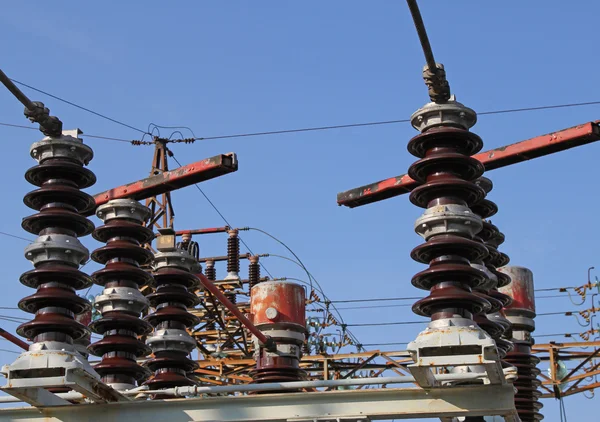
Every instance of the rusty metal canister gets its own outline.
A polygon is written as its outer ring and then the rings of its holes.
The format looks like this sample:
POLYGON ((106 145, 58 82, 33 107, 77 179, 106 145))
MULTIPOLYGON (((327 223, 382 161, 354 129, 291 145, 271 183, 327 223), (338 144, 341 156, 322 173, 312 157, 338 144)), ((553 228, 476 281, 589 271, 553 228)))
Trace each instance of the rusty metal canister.
POLYGON ((305 318, 305 290, 301 285, 286 281, 267 281, 255 285, 251 290, 251 313, 253 317, 253 323, 259 328, 276 325, 281 328, 285 327, 305 330, 306 325, 305 318))
POLYGON ((506 286, 499 289, 502 293, 509 295, 513 300, 512 304, 505 308, 507 312, 512 314, 517 313, 527 317, 534 318, 536 314, 535 304, 534 287, 533 275, 532 271, 524 267, 516 266, 504 266, 497 270, 510 276, 512 281, 506 286))

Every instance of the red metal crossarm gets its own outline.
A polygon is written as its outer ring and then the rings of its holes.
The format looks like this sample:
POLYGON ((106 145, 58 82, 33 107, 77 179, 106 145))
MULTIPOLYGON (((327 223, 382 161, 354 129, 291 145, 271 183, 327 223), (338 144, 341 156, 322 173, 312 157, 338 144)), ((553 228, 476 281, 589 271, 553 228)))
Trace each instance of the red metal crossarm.
POLYGON ((237 171, 238 167, 237 159, 235 153, 228 153, 219 155, 199 161, 144 179, 108 190, 94 196, 97 206, 104 204, 113 199, 128 198, 139 200, 168 192, 237 171))
MULTIPOLYGON (((600 140, 600 120, 586 123, 566 129, 536 137, 509 145, 477 154, 474 157, 484 164, 486 172, 488 171, 562 151, 600 140)), ((365 205, 408 193, 419 184, 406 174, 349 190, 338 194, 337 199, 338 205, 352 208, 365 205)))

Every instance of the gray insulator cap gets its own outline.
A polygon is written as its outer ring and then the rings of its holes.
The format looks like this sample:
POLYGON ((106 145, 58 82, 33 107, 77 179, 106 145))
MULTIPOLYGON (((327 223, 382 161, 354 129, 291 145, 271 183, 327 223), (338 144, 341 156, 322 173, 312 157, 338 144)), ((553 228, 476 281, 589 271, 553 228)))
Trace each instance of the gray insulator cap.
POLYGON ((60 234, 53 234, 49 235, 41 235, 31 244, 25 248, 25 257, 35 265, 47 262, 57 262, 71 264, 78 266, 84 264, 89 258, 89 250, 76 238, 68 235, 60 234))
POLYGON ((159 329, 154 331, 152 335, 147 338, 146 343, 152 350, 154 353, 162 351, 179 351, 189 353, 196 347, 196 342, 185 330, 171 329, 159 329))
POLYGON ((475 111, 456 101, 455 96, 451 96, 449 101, 445 103, 436 103, 432 102, 428 103, 411 115, 411 125, 416 129, 423 132, 433 127, 440 126, 449 126, 462 128, 467 130, 474 126, 477 120, 477 116, 475 111))
POLYGON ((115 219, 124 219, 133 220, 141 224, 147 221, 151 213, 147 207, 132 199, 114 199, 98 207, 96 211, 96 216, 105 222, 115 219))
POLYGON ((118 311, 139 315, 143 311, 149 307, 149 300, 137 289, 126 287, 108 287, 103 290, 103 294, 96 297, 94 301, 94 307, 103 314, 107 312, 118 311))
POLYGON ((35 143, 30 147, 30 155, 40 163, 51 158, 60 158, 67 159, 78 162, 83 165, 87 165, 93 158, 93 152, 91 148, 83 143, 82 139, 69 135, 65 134, 60 137, 46 137, 42 140, 35 143))
POLYGON ((179 268, 192 273, 198 269, 199 265, 196 259, 184 250, 179 249, 175 251, 161 252, 156 253, 154 257, 153 269, 155 271, 161 268, 168 267, 172 267, 179 268))
POLYGON ((476 234, 480 232, 483 226, 481 218, 475 214, 466 206, 454 204, 449 204, 445 205, 440 205, 429 208, 415 221, 414 231, 426 240, 433 236, 443 234, 455 234, 471 238, 476 234))

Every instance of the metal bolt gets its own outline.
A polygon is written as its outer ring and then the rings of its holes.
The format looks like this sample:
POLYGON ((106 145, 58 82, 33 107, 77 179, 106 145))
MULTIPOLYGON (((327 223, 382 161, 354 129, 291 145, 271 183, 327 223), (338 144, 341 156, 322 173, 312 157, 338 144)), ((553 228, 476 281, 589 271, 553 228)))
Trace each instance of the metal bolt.
POLYGON ((269 307, 265 312, 266 317, 271 320, 273 320, 278 317, 278 312, 275 308, 269 307))

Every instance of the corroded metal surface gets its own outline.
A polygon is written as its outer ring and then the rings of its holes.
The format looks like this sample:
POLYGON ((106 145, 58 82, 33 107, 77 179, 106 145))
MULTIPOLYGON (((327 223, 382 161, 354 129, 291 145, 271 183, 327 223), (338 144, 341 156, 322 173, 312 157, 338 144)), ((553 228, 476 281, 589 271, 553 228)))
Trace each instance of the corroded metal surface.
MULTIPOLYGON (((600 140, 600 130, 598 121, 589 122, 566 129, 533 138, 502 147, 480 153, 473 156, 484 165, 486 172, 520 162, 544 156, 594 142, 600 140)), ((383 180, 337 194, 337 204, 352 208, 383 200, 410 192, 420 184, 406 174, 383 180)))

